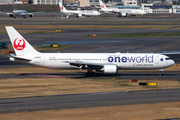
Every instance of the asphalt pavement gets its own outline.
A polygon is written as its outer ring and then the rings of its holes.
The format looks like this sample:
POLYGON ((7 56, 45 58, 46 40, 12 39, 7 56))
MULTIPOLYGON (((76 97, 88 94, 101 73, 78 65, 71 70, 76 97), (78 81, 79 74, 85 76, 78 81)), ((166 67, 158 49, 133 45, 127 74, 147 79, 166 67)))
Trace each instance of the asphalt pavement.
MULTIPOLYGON (((60 44, 64 46, 69 46, 69 48, 61 50, 58 49, 54 51, 45 51, 48 52, 57 52, 59 51, 65 53, 77 53, 75 52, 95 53, 99 52, 101 53, 122 52, 126 53, 127 52, 135 53, 142 52, 155 52, 159 53, 180 51, 180 47, 179 36, 167 37, 103 37, 86 37, 89 33, 90 35, 95 34, 99 35, 106 34, 114 34, 143 33, 166 32, 178 32, 178 29, 161 29, 163 30, 155 29, 151 30, 131 29, 95 29, 63 29, 65 33, 34 34, 24 34, 23 36, 34 46, 41 46, 45 44, 60 44)), ((0 99, 0 113, 19 112, 29 111, 44 110, 61 109, 82 108, 103 106, 122 105, 163 102, 180 101, 180 89, 167 89, 165 90, 143 91, 139 91, 132 92, 128 91, 124 92, 118 91, 114 93, 113 92, 105 93, 91 93, 87 94, 67 95, 50 96, 38 97, 22 98, 4 99, 0 99)), ((109 78, 130 79, 162 79, 166 80, 167 79, 180 80, 180 71, 165 71, 163 76, 158 76, 158 71, 121 71, 116 75, 105 75, 101 73, 97 73, 91 78, 98 79, 109 78)), ((165 21, 177 22, 180 20, 178 15, 164 18, 160 17, 146 17, 142 18, 138 17, 129 18, 117 18, 109 16, 108 19, 94 18, 96 19, 91 18, 81 19, 76 18, 68 20, 60 19, 52 19, 55 21, 76 21, 80 22, 85 20, 86 21, 96 21, 101 22, 102 20, 107 21, 144 21, 142 22, 153 21, 165 21)), ((12 78, 43 77, 43 74, 39 73, 33 74, 0 74, 0 78, 3 79, 12 78)), ((10 62, 6 56, 2 55, 0 57, 0 68, 6 68, 15 66, 20 68, 20 66, 24 67, 26 66, 18 63, 10 62)), ((77 73, 68 73, 46 74, 52 76, 53 75, 76 78, 82 79, 85 77, 83 72, 77 73)), ((42 21, 48 23, 52 18, 43 19, 45 18, 35 18, 31 19, 29 18, 25 20, 28 24, 38 21, 42 21)), ((0 36, 2 42, 7 42, 9 45, 10 43, 9 39, 7 34, 0 36)), ((167 54, 178 63, 180 62, 179 54, 171 55, 167 54)), ((6 18, 0 18, 0 21, 10 20, 15 21, 23 20, 22 18, 18 18, 15 20, 14 19, 5 17, 6 18)), ((9 25, 14 25, 12 24, 5 22, 9 25)), ((80 24, 84 23, 77 23, 80 24)))
POLYGON ((165 102, 173 102, 180 101, 180 89, 166 89, 162 90, 142 91, 121 91, 113 92, 97 93, 77 94, 60 95, 50 96, 38 97, 20 98, 4 99, 0 99, 0 113, 24 112, 26 111, 31 112, 35 111, 48 110, 52 110, 81 108, 98 107, 107 106, 124 105, 141 104, 145 103, 149 104, 165 102))

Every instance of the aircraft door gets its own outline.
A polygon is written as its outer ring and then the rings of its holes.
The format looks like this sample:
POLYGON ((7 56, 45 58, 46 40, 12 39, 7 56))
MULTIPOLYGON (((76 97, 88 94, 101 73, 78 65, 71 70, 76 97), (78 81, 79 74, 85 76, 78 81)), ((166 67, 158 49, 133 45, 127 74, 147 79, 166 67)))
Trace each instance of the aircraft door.
MULTIPOLYGON (((169 60, 163 59, 166 60, 166 64, 168 65, 168 61, 169 60)), ((161 57, 161 59, 162 59, 162 58, 161 57)))
POLYGON ((156 64, 159 64, 159 58, 160 57, 156 56, 155 61, 156 64))
POLYGON ((35 56, 34 59, 34 63, 38 63, 42 64, 46 63, 46 61, 45 56, 35 56))
POLYGON ((42 56, 41 59, 41 63, 44 63, 42 64, 46 63, 46 59, 45 56, 42 56))
POLYGON ((114 61, 118 68, 121 68, 121 61, 120 63, 121 59, 120 61, 121 56, 119 52, 117 52, 116 55, 116 57, 114 57, 114 61))

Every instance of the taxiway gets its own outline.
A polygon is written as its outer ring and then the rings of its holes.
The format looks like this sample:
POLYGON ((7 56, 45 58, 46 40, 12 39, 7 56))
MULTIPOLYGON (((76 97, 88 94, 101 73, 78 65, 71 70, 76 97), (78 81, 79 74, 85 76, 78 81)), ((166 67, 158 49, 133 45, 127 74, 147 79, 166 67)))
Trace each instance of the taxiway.
MULTIPOLYGON (((96 30, 92 29, 63 29, 66 33, 35 34, 24 34, 23 37, 27 39, 33 46, 40 46, 46 44, 60 44, 64 46, 69 46, 69 48, 67 49, 51 51, 45 51, 48 52, 59 52, 81 52, 91 53, 103 52, 101 53, 110 52, 155 52, 161 53, 170 52, 176 52, 180 50, 179 36, 167 37, 112 37, 114 38, 106 37, 85 37, 89 34, 95 34, 99 35, 106 34, 114 34, 143 33, 166 32, 178 32, 178 29, 158 29, 154 28, 153 30, 131 29, 106 29, 108 30, 100 29, 96 30)), ((105 93, 92 93, 86 94, 68 95, 50 96, 38 97, 22 98, 4 99, 0 99, 0 113, 18 112, 31 111, 41 110, 60 109, 64 109, 92 107, 104 106, 121 105, 134 104, 163 102, 180 101, 180 89, 168 89, 164 90, 144 91, 129 92, 131 91, 124 92, 118 91, 114 93, 113 92, 105 93)), ((180 80, 180 75, 179 71, 165 71, 163 76, 158 76, 158 71, 121 71, 116 76, 109 75, 105 75, 97 73, 95 79, 108 78, 133 79, 165 79, 163 80, 169 79, 180 80)), ((146 21, 162 21, 167 22, 165 21, 179 22, 179 16, 173 16, 170 18, 160 18, 158 17, 151 19, 151 17, 137 18, 123 18, 119 19, 115 18, 111 19, 102 19, 98 18, 92 20, 101 22, 102 20, 107 21, 146 21)), ((35 74, 0 74, 1 79, 14 78, 41 77, 36 75, 41 73, 35 74)), ((22 64, 17 63, 9 62, 8 57, 1 55, 0 59, 0 67, 3 68, 3 67, 22 66, 22 64)), ((52 74, 54 75, 77 78, 84 78, 84 73, 78 72, 80 73, 64 73, 52 74)), ((32 19, 26 19, 27 23, 23 23, 24 24, 40 24, 33 22, 40 21, 44 18, 34 18, 32 19)), ((6 42, 10 44, 9 37, 5 34, 1 36, 2 42, 6 42)), ((178 63, 180 62, 180 55, 176 54, 170 56, 178 63)), ((89 18, 81 20, 77 19, 72 19, 67 21, 90 21, 93 19, 89 18)), ((52 18, 49 18, 42 20, 44 25, 52 18)), ((0 21, 4 21, 10 18, 1 18, 0 21)), ((15 20, 11 18, 13 22, 14 21, 23 20, 20 18, 15 20)), ((14 25, 7 22, 0 24, 14 25)), ((54 19, 54 21, 66 21, 59 19, 54 19)), ((77 23, 82 25, 85 23, 77 23)), ((22 23, 14 23, 17 24, 22 24, 22 23)))

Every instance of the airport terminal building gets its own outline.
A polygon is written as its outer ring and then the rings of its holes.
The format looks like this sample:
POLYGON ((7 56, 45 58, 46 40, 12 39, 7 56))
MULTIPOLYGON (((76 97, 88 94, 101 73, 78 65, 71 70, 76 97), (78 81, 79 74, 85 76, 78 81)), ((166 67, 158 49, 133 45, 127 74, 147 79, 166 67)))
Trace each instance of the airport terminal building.
MULTIPOLYGON (((121 0, 125 3, 127 3, 123 6, 111 6, 114 7, 121 9, 141 9, 145 11, 143 12, 150 13, 173 13, 180 14, 180 6, 178 5, 170 5, 172 4, 164 5, 155 5, 152 3, 141 3, 141 7, 137 5, 137 1, 135 0, 121 0)), ((99 4, 99 0, 64 0, 64 1, 65 4, 69 4, 74 3, 79 4, 80 7, 82 7, 96 5, 98 6, 99 4)), ((33 2, 33 4, 38 5, 58 5, 58 4, 60 0, 32 0, 33 2)), ((0 4, 12 4, 12 1, 14 0, 0 0, 0 4)), ((14 3, 19 2, 23 2, 24 4, 28 4, 28 0, 15 0, 16 2, 14 3)), ((109 6, 113 5, 112 3, 108 3, 107 6, 109 6)))
POLYGON ((180 13, 180 6, 176 5, 160 5, 156 6, 158 5, 148 4, 141 4, 142 8, 141 6, 142 10, 143 10, 148 13, 180 13))

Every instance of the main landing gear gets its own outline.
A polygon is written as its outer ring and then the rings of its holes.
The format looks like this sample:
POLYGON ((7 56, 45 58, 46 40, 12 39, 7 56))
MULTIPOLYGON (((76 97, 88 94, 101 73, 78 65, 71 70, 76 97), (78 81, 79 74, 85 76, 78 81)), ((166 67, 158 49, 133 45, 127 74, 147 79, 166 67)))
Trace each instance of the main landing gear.
POLYGON ((163 69, 160 69, 159 74, 159 76, 162 76, 163 72, 163 69))
POLYGON ((91 77, 89 76, 94 76, 94 73, 91 68, 88 68, 86 75, 86 76, 91 77))

